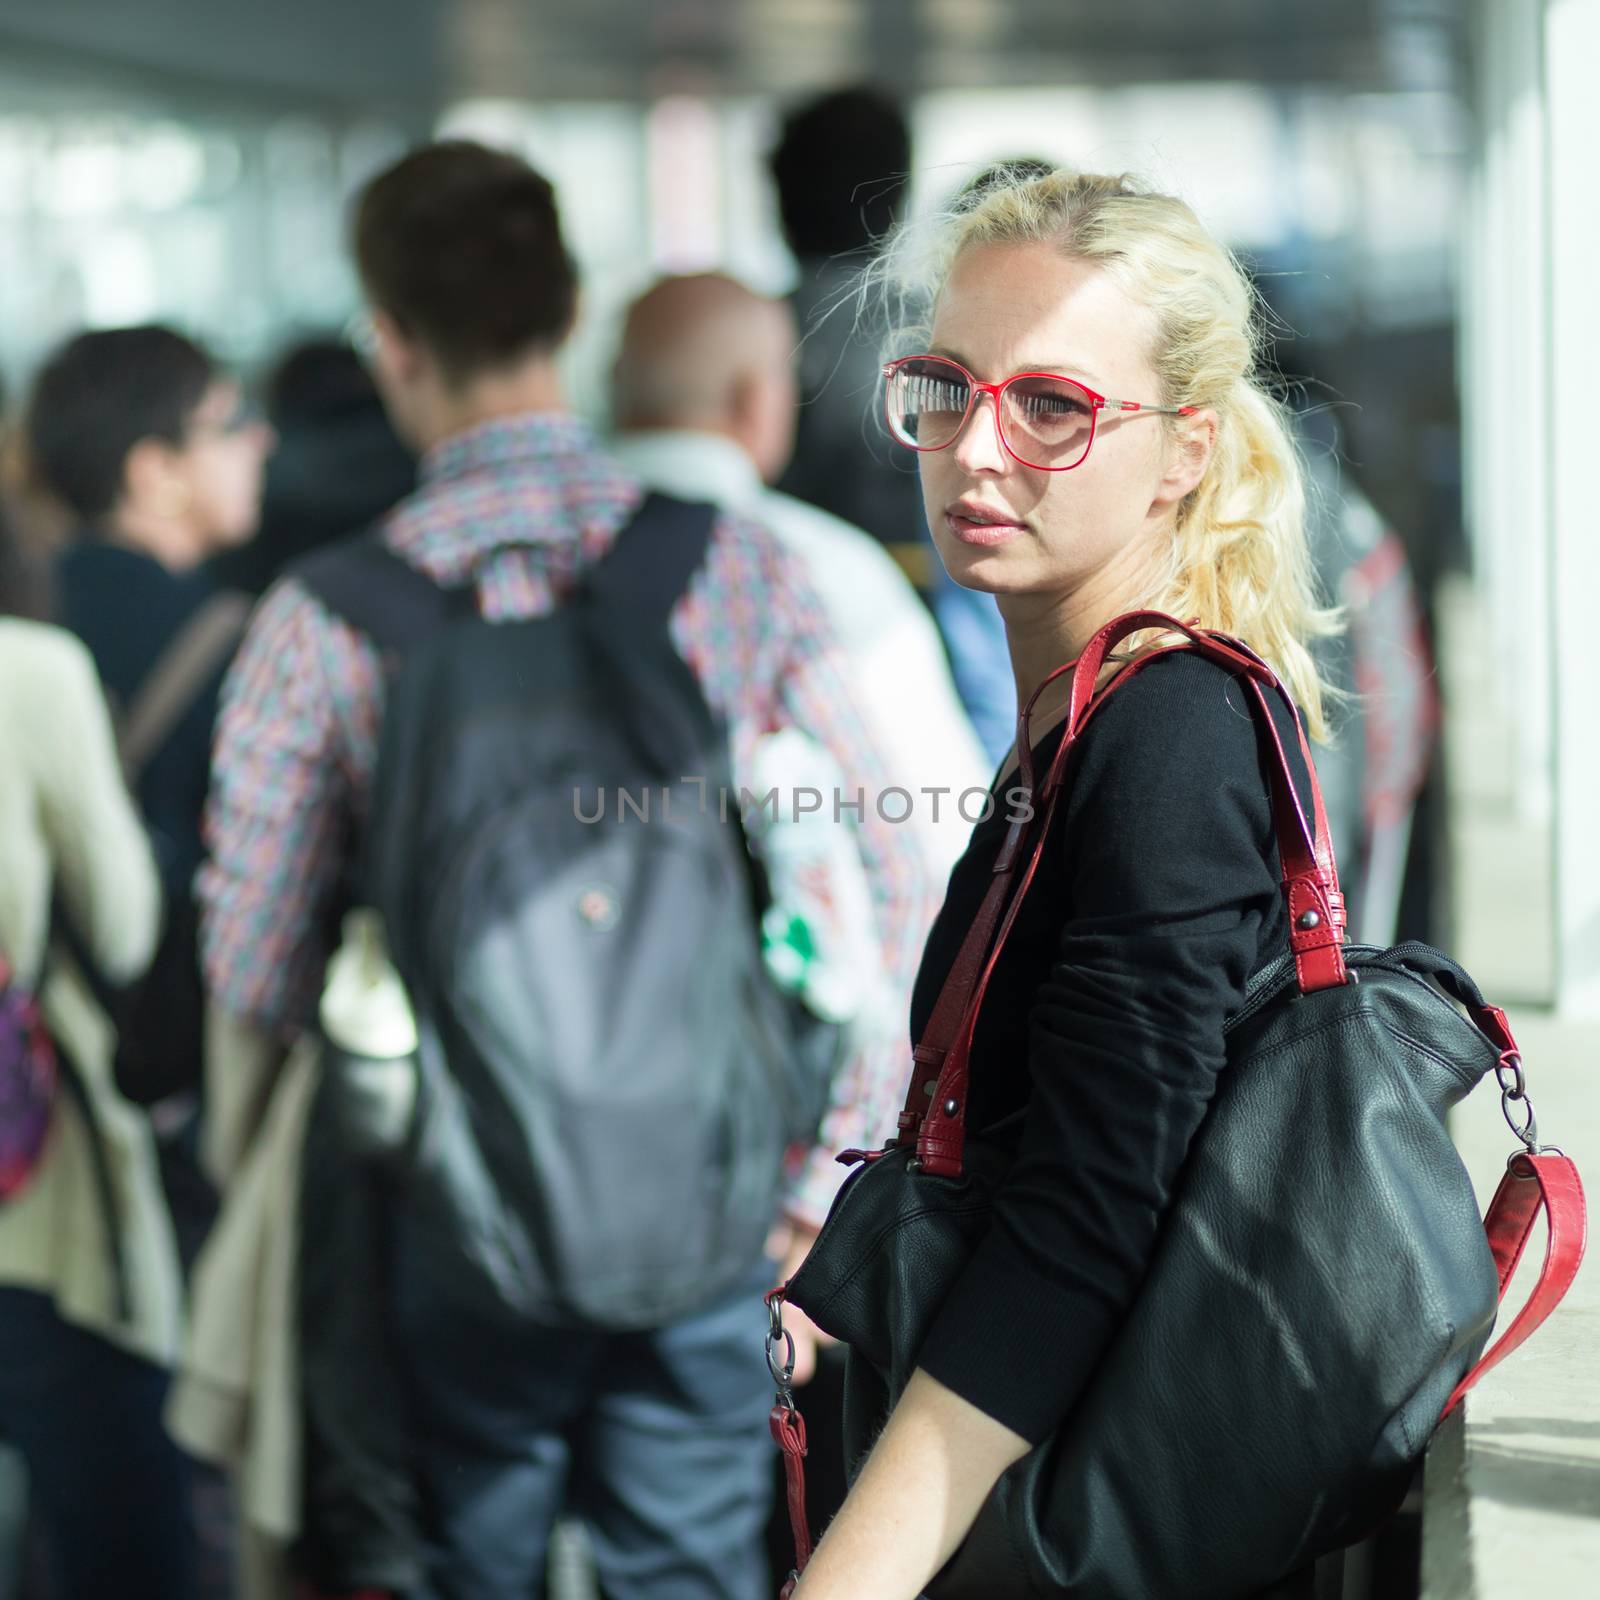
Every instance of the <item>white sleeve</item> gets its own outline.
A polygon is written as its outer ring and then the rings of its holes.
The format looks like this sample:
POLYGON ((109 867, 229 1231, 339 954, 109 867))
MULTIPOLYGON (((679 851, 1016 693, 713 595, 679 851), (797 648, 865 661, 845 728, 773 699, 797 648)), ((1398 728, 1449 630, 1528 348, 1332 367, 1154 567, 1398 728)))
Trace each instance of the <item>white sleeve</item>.
POLYGON ((143 972, 154 952, 161 925, 161 889, 146 831, 124 783, 105 699, 91 657, 77 640, 61 632, 51 640, 49 671, 40 674, 35 723, 42 821, 67 911, 109 982, 123 983, 143 972))

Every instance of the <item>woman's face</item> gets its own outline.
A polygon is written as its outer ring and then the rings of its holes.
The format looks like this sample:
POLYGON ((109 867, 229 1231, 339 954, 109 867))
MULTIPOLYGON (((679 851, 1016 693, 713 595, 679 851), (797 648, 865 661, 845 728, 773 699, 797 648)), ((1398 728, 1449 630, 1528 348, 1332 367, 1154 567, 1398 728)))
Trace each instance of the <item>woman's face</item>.
MULTIPOLYGON (((919 456, 927 518, 939 553, 955 582, 1003 597, 1026 595, 1055 598, 1087 588, 1131 596, 1142 582, 1176 515, 1177 504, 1197 479, 1158 415, 1101 412, 1087 459, 1071 470, 1051 472, 1026 467, 1001 448, 992 398, 980 394, 959 437, 948 448, 919 456)), ((929 352, 955 358, 981 381, 997 383, 1022 372, 1049 372, 1077 380, 1103 395, 1155 405, 1163 398, 1147 356, 1153 330, 1151 313, 1128 298, 1102 271, 1043 244, 1006 243, 971 247, 958 258, 936 309, 929 352)))

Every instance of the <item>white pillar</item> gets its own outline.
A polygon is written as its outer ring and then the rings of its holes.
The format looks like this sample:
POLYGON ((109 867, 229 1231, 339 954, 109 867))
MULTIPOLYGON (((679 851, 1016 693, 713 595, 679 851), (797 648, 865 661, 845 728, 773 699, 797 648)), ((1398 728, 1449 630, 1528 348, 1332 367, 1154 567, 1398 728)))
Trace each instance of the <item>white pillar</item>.
POLYGON ((1463 239, 1461 373, 1468 526, 1493 635, 1482 643, 1510 666, 1503 678, 1504 704, 1494 709, 1512 718, 1514 767, 1506 776, 1506 794, 1523 822, 1543 825, 1551 811, 1552 730, 1551 668, 1543 654, 1551 635, 1547 463, 1542 446, 1547 427, 1547 205, 1541 33, 1546 0, 1479 0, 1476 32, 1478 143, 1463 239))
MULTIPOLYGON (((1600 809, 1600 446, 1597 442, 1597 391, 1600 387, 1600 190, 1595 161, 1595 111, 1600 65, 1600 0, 1544 0, 1544 118, 1548 152, 1547 341, 1549 372, 1546 447, 1549 494, 1555 705, 1555 835, 1557 1007, 1568 1015, 1600 1016, 1600 852, 1595 848, 1600 809)), ((1508 416, 1517 409, 1517 394, 1508 395, 1508 416)))

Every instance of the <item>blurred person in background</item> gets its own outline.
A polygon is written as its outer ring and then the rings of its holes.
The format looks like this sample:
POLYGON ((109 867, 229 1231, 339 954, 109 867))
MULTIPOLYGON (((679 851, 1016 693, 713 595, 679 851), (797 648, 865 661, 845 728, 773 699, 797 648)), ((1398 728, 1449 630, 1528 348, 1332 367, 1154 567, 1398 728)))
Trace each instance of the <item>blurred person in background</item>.
POLYGON ((1435 665, 1406 549, 1343 464, 1339 430, 1330 411, 1308 404, 1304 387, 1290 389, 1285 402, 1294 412, 1306 479, 1308 539, 1322 594, 1345 613, 1345 632, 1318 642, 1314 653, 1322 676, 1344 696, 1336 708, 1337 736, 1320 753, 1318 763, 1352 940, 1386 947, 1407 938, 1428 938, 1431 929, 1402 927, 1402 891, 1417 866, 1412 847, 1421 796, 1434 763, 1439 717, 1435 665))
POLYGON ((415 460, 393 430, 371 377, 359 354, 344 340, 318 338, 295 344, 282 355, 265 384, 265 408, 278 443, 266 465, 259 528, 253 540, 221 554, 213 564, 213 578, 222 586, 258 596, 293 562, 337 539, 367 527, 411 491, 415 483, 415 460))
MULTIPOLYGON (((748 1262, 749 1286, 678 1320, 628 1333, 540 1324, 518 1309, 521 1272, 496 1266, 508 1242, 457 1210, 456 1186, 484 1170, 484 1140, 519 1150, 530 1134, 502 1111, 482 1106, 382 1199, 372 1249, 316 1259, 350 1199, 351 1172, 321 1170, 308 1143, 302 1277, 307 1463, 305 1560, 323 1593, 370 1589, 460 1600, 519 1600, 542 1591, 552 1521, 565 1503, 588 1522, 602 1585, 613 1600, 744 1600, 765 1586, 759 1540, 769 1501, 766 1420, 770 1399, 758 1286, 771 1281, 771 1263, 748 1262), (389 1381, 392 1410, 359 1403, 389 1381)), ((491 623, 538 618, 569 602, 599 572, 645 495, 566 407, 555 362, 573 321, 578 289, 549 183, 515 157, 454 141, 417 151, 371 182, 357 202, 354 254, 371 311, 371 363, 391 419, 420 456, 420 486, 378 530, 386 573, 408 572, 410 591, 455 590, 491 623)), ((206 974, 217 1004, 244 1025, 283 1039, 312 1029, 346 872, 359 846, 391 680, 373 636, 330 608, 309 567, 275 585, 262 602, 228 684, 219 725, 202 891, 206 974)), ((821 610, 797 562, 759 525, 720 516, 701 566, 670 614, 670 638, 708 706, 726 722, 734 772, 748 785, 750 752, 773 727, 794 726, 827 749, 850 787, 878 794, 883 780, 821 610)), ((899 1052, 852 1058, 837 1077, 815 1149, 792 1171, 784 1218, 796 1233, 815 1231, 839 1182, 833 1149, 886 1132, 875 1120, 899 1052)), ((903 983, 930 897, 916 845, 868 807, 859 834, 885 968, 903 983)), ((442 1096, 458 1107, 476 1093, 442 1058, 442 1096)), ((609 928, 607 896, 589 892, 573 913, 609 928)), ((602 971, 578 986, 624 1006, 602 971)), ((646 938, 629 945, 636 965, 659 955, 646 938)), ((360 540, 333 553, 337 562, 361 560, 360 540)), ((663 1015, 663 1039, 690 1022, 663 1015)), ((391 927, 390 946, 424 930, 391 927)))
POLYGON ((37 996, 45 1029, 61 1063, 46 1143, 22 1187, 0 1200, 0 1437, 26 1461, 32 1512, 44 1543, 52 1600, 188 1600, 194 1593, 194 1545, 187 1467, 159 1419, 180 1329, 179 1267, 171 1225, 162 1199, 148 1119, 119 1095, 110 1075, 114 1035, 71 956, 54 937, 64 921, 112 979, 132 979, 151 958, 160 925, 162 894, 148 839, 123 782, 105 704, 89 652, 68 633, 24 616, 38 600, 8 525, 0 518, 0 923, 0 950, 12 984, 37 996))
POLYGON ((71 513, 37 484, 29 454, 22 417, 17 413, 9 387, 0 377, 0 495, 9 505, 13 528, 31 566, 34 555, 55 549, 65 538, 72 525, 71 513))
POLYGON ((858 277, 878 244, 899 221, 909 181, 912 142, 903 109, 892 98, 870 87, 852 87, 800 105, 787 116, 770 159, 784 234, 801 276, 792 300, 803 337, 798 352, 801 399, 794 454, 777 487, 871 533, 889 549, 935 612, 962 699, 991 764, 1008 748, 1014 729, 1011 677, 1002 626, 991 596, 971 593, 950 582, 927 531, 915 472, 890 452, 877 400, 880 354, 874 334, 858 317, 858 277))
POLYGON ((937 786, 946 797, 915 812, 904 826, 922 847, 931 876, 941 884, 965 847, 969 829, 955 802, 969 788, 985 789, 990 771, 954 689, 938 633, 912 586, 878 543, 862 530, 769 486, 780 477, 792 451, 798 398, 792 364, 796 330, 788 308, 716 273, 666 279, 634 302, 628 312, 613 376, 613 453, 647 485, 684 498, 703 498, 764 524, 803 565, 844 651, 855 691, 891 781, 914 792, 937 786))
POLYGON ((915 474, 893 459, 874 421, 879 353, 857 327, 854 287, 875 246, 899 220, 910 175, 910 132, 903 110, 893 98, 867 86, 833 92, 794 108, 785 119, 770 159, 783 233, 800 271, 792 302, 803 339, 799 349, 800 408, 793 453, 778 483, 781 490, 828 511, 881 540, 923 592, 931 586, 933 562, 915 474))
MULTIPOLYGON (((650 486, 688 499, 703 498, 764 524, 803 565, 843 649, 850 677, 891 781, 918 795, 918 806, 903 826, 923 851, 931 882, 943 885, 972 832, 959 807, 961 795, 985 790, 991 771, 951 680, 944 648, 925 604, 877 540, 839 518, 767 486, 780 476, 793 446, 797 393, 793 364, 795 329, 791 309, 717 273, 665 279, 633 303, 627 315, 612 380, 613 454, 650 486)), ((821 1524, 844 1495, 841 1407, 843 1352, 824 1355, 812 1380, 810 1349, 802 1346, 796 1380, 813 1383, 806 1406, 811 1445, 809 1493, 821 1524)), ((890 1050, 904 1037, 910 992, 880 975, 875 999, 853 1026, 890 1050)), ((786 1564, 787 1520, 778 1516, 769 1535, 780 1583, 786 1564)), ((774 1240, 774 1255, 798 1267, 793 1240, 774 1240)), ((885 1104, 880 1122, 892 1126, 899 1105, 885 1104)))
POLYGON ((241 632, 245 607, 221 604, 205 563, 252 538, 258 525, 264 465, 272 444, 271 431, 245 408, 240 389, 195 342, 166 327, 147 326, 82 333, 49 357, 36 379, 26 424, 35 475, 76 517, 76 533, 55 564, 57 618, 88 645, 114 708, 128 720, 179 642, 216 638, 190 683, 186 702, 164 718, 159 745, 146 755, 135 791, 156 845, 164 885, 173 901, 186 900, 201 857, 200 823, 208 783, 211 734, 230 641, 241 632))
POLYGON ((1314 371, 1328 359, 1292 322, 1294 276, 1262 272, 1253 277, 1271 343, 1265 361, 1293 415, 1306 478, 1308 539, 1323 598, 1344 608, 1347 628, 1313 647, 1320 671, 1342 694, 1335 713, 1336 737, 1320 754, 1318 763, 1352 939, 1384 947, 1408 939, 1438 942, 1430 920, 1418 923, 1414 908, 1436 904, 1427 798, 1434 777, 1440 710, 1431 645, 1407 545, 1377 510, 1350 467, 1337 397, 1314 371))
POLYGON ((200 827, 209 778, 210 746, 222 678, 249 613, 245 597, 217 589, 205 563, 250 539, 257 525, 264 463, 273 443, 270 430, 245 408, 240 388, 197 343, 165 326, 84 332, 48 358, 35 381, 25 425, 34 477, 76 518, 75 531, 57 555, 54 571, 55 616, 89 648, 114 713, 122 764, 150 833, 165 894, 166 919, 155 959, 137 989, 119 991, 85 959, 86 972, 120 1025, 115 1068, 122 1091, 157 1110, 163 1169, 186 1262, 192 1260, 215 1213, 215 1200, 197 1166, 194 1116, 201 1087, 203 1014, 193 882, 202 854, 200 827))
MULTIPOLYGON (((0 1435, 0 1600, 16 1600, 26 1546, 28 1513, 26 1468, 19 1452, 0 1435)), ((49 613, 43 580, 43 562, 30 559, 18 536, 0 536, 0 595, 6 596, 5 609, 12 615, 41 619, 49 613)), ((16 531, 22 523, 10 510, 10 501, 26 478, 25 460, 16 447, 17 433, 7 404, 9 396, 0 377, 0 525, 16 531)))
POLYGON ((49 620, 52 602, 49 552, 24 536, 24 519, 18 512, 14 499, 4 486, 0 484, 0 527, 5 531, 0 543, 0 593, 6 597, 4 615, 38 621, 49 620))

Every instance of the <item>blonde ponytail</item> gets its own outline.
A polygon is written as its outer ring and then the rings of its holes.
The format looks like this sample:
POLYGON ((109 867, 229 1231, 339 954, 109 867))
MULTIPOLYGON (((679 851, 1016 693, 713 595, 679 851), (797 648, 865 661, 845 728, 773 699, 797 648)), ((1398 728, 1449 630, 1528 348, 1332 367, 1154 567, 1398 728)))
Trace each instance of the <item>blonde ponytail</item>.
POLYGON ((1304 712, 1313 738, 1326 739, 1329 690, 1313 661, 1309 641, 1338 632, 1338 613, 1319 607, 1305 525, 1306 486, 1297 451, 1279 406, 1249 379, 1240 378, 1219 417, 1218 434, 1205 478, 1180 507, 1168 570, 1153 599, 1162 610, 1242 638, 1276 669, 1304 712))

